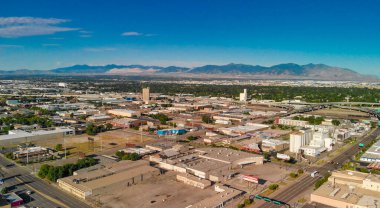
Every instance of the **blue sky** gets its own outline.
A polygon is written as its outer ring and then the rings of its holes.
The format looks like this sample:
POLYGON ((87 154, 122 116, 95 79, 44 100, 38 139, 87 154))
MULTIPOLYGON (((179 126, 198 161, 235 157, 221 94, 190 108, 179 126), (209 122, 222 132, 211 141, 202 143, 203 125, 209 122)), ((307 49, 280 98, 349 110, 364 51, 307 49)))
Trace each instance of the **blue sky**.
POLYGON ((367 74, 380 74, 380 2, 375 0, 336 0, 232 0, 228 1, 218 0, 167 0, 163 1, 151 0, 138 0, 134 1, 120 0, 22 0, 0 0, 0 70, 11 70, 25 68, 42 70, 78 64, 102 65, 111 63, 118 64, 127 64, 195 66, 206 64, 220 64, 235 63, 258 64, 267 66, 276 64, 293 62, 298 64, 319 63, 349 68, 367 74))

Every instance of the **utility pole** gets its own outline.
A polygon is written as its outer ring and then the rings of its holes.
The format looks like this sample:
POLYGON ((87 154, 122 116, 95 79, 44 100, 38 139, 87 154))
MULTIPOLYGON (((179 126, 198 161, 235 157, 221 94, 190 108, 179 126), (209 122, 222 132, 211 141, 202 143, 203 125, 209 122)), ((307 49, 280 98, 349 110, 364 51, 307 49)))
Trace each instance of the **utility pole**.
POLYGON ((27 165, 29 162, 29 156, 28 152, 29 152, 28 148, 27 137, 26 138, 26 144, 27 158, 27 165))
POLYGON ((64 136, 63 138, 64 147, 64 151, 65 159, 67 159, 67 150, 64 136))

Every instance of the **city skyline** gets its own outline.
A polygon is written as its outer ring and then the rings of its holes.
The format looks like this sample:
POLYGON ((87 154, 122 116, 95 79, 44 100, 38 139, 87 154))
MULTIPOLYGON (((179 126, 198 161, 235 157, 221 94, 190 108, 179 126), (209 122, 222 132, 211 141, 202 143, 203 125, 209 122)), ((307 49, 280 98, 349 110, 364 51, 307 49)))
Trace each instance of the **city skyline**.
POLYGON ((380 43, 376 37, 380 34, 378 10, 380 5, 373 1, 360 2, 347 0, 343 6, 338 2, 320 1, 316 2, 308 1, 233 1, 193 1, 189 2, 167 1, 163 3, 153 1, 125 2, 115 0, 110 2, 98 1, 84 2, 39 0, 41 1, 3 1, 0 10, 0 70, 32 69, 45 70, 78 64, 100 65, 111 64, 137 64, 167 66, 171 65, 192 67, 208 64, 217 64, 240 63, 267 66, 291 62, 299 64, 320 63, 352 69, 360 73, 380 75, 379 67, 380 43))

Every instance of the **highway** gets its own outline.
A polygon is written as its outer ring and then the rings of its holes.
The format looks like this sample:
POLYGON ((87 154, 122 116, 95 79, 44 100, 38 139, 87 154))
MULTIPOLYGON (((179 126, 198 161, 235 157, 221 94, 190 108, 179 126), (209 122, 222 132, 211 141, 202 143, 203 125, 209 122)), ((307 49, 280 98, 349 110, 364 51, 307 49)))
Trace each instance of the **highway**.
MULTIPOLYGON (((301 179, 289 187, 283 190, 276 195, 270 198, 280 201, 284 202, 289 203, 298 196, 302 193, 313 187, 314 187, 315 182, 320 178, 316 177, 312 178, 309 174, 305 174, 301 179)), ((356 144, 350 148, 338 156, 333 159, 333 163, 328 163, 321 167, 312 169, 310 171, 317 170, 322 177, 329 172, 338 169, 341 164, 348 160, 360 150, 356 144)), ((364 137, 360 142, 366 145, 370 143, 374 139, 380 136, 380 128, 378 128, 370 134, 364 137)), ((281 206, 266 202, 258 200, 254 207, 267 208, 277 208, 281 206)))
MULTIPOLYGON (((1 154, 0 159, 0 166, 2 167, 3 171, 2 171, 5 176, 5 184, 7 184, 7 180, 17 180, 19 185, 20 184, 28 187, 28 190, 31 190, 36 193, 33 195, 44 198, 44 201, 49 201, 45 204, 49 204, 48 208, 49 207, 61 207, 74 208, 72 207, 79 208, 88 208, 92 207, 80 200, 75 198, 67 193, 64 192, 31 174, 24 168, 19 166, 5 158, 1 154)), ((39 198, 34 197, 36 201, 39 198)))

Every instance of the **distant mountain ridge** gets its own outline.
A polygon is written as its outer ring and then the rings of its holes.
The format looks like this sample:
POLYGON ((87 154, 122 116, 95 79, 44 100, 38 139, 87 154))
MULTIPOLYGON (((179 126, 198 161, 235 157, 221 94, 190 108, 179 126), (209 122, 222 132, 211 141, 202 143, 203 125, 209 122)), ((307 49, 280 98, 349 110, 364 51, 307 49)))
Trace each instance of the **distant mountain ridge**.
POLYGON ((0 75, 45 74, 78 74, 102 74, 125 75, 142 75, 146 74, 159 76, 162 75, 189 76, 205 76, 228 77, 232 78, 235 76, 239 77, 243 76, 252 77, 258 77, 264 79, 274 79, 278 78, 283 79, 289 78, 294 79, 333 80, 339 80, 343 81, 350 80, 358 81, 367 80, 378 80, 378 78, 373 76, 363 75, 350 69, 330 66, 323 64, 311 64, 301 65, 293 63, 289 63, 274 65, 269 67, 257 65, 239 64, 231 63, 224 65, 206 65, 192 68, 172 66, 167 67, 155 66, 133 65, 118 65, 112 64, 101 66, 79 65, 53 69, 45 71, 41 70, 30 70, 24 69, 12 71, 0 71, 0 75))

